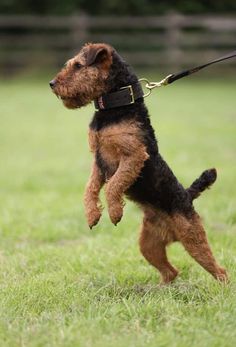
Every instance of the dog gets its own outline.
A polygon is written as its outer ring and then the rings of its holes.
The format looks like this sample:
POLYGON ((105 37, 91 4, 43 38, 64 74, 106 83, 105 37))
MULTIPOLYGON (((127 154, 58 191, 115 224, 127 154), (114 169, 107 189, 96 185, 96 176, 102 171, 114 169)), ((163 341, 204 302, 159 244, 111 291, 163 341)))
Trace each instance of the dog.
POLYGON ((89 43, 84 45, 78 54, 67 62, 64 67, 50 83, 52 90, 62 101, 67 108, 74 109, 82 107, 94 101, 96 108, 94 115, 89 127, 89 144, 94 157, 92 169, 89 181, 87 185, 84 199, 86 215, 90 229, 96 225, 101 217, 102 209, 99 197, 100 190, 105 184, 105 193, 110 219, 115 226, 122 219, 124 203, 123 199, 124 195, 137 204, 144 214, 139 242, 141 252, 148 262, 160 271, 163 283, 172 282, 178 274, 178 270, 171 265, 167 257, 166 248, 172 242, 179 241, 193 258, 216 279, 223 282, 227 281, 227 275, 226 270, 218 265, 212 253, 200 218, 193 206, 193 202, 205 189, 210 187, 216 180, 217 174, 215 168, 204 171, 187 190, 181 185, 159 152, 154 130, 151 125, 148 111, 144 103, 143 92, 137 77, 132 69, 110 45, 102 43, 89 43))

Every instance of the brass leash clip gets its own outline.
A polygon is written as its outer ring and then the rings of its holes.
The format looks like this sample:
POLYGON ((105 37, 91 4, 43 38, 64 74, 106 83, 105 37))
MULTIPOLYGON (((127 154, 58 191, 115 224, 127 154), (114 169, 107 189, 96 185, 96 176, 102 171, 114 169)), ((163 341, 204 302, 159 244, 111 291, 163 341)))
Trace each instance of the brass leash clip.
POLYGON ((167 85, 168 84, 168 80, 171 75, 166 76, 165 78, 158 82, 149 82, 149 80, 145 78, 141 78, 140 77, 139 82, 146 82, 145 86, 148 90, 146 94, 143 95, 144 98, 150 95, 152 90, 152 89, 160 87, 164 85, 167 85))

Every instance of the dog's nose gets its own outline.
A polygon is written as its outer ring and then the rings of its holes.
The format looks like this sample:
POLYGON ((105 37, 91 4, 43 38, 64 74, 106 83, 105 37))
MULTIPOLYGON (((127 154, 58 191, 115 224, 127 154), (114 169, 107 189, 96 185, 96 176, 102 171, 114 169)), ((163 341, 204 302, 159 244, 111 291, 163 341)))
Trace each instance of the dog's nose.
POLYGON ((56 83, 56 80, 54 79, 50 81, 49 84, 52 89, 55 85, 56 83))

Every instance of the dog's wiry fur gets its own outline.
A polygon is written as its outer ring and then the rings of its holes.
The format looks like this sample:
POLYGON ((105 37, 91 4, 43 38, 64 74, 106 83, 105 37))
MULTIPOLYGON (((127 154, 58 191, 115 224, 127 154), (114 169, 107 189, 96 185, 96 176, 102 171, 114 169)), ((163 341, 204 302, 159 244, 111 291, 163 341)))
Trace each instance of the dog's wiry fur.
MULTIPOLYGON (((122 218, 124 204, 123 199, 124 195, 138 204, 144 212, 144 216, 140 238, 140 249, 146 260, 160 271, 164 283, 170 282, 177 276, 178 272, 168 261, 166 253, 166 246, 175 241, 180 241, 191 256, 204 268, 220 281, 227 281, 226 271, 217 264, 210 249, 202 223, 191 202, 216 180, 216 169, 206 170, 188 189, 184 189, 161 156, 147 110, 142 99, 138 99, 134 104, 113 109, 96 111, 90 124, 89 133, 89 144, 94 156, 93 169, 86 190, 84 202, 88 223, 91 228, 98 223, 102 210, 99 198, 99 193, 104 183, 109 215, 113 223, 117 224, 122 218)), ((120 88, 137 82, 137 77, 130 68, 110 45, 103 44, 86 44, 76 56, 68 61, 65 67, 54 79, 53 88, 54 93, 61 98, 65 106, 69 108, 75 108, 83 106, 106 93, 118 91, 120 88)))

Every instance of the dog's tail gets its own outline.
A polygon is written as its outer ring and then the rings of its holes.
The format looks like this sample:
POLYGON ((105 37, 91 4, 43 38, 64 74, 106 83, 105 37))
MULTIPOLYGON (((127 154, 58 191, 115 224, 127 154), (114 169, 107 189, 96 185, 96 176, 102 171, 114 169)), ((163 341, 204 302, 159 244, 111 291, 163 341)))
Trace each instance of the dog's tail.
POLYGON ((205 189, 210 188, 210 187, 216 180, 217 176, 217 172, 215 168, 213 168, 204 171, 199 178, 196 179, 188 189, 186 189, 190 196, 192 200, 196 199, 205 189))

